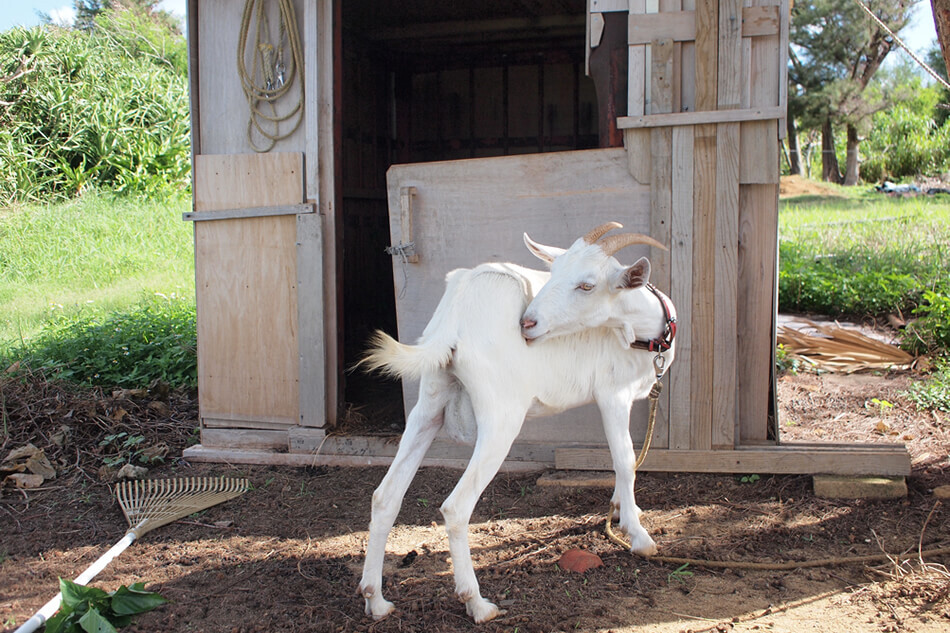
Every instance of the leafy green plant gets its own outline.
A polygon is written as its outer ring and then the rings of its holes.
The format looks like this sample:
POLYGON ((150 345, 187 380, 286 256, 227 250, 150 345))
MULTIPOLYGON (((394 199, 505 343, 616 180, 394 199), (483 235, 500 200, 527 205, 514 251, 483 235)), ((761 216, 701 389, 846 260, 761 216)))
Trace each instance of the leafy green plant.
POLYGON ((801 361, 797 358, 789 353, 781 343, 776 348, 775 364, 779 374, 797 374, 800 368, 801 361))
POLYGON ((28 344, 0 355, 7 366, 15 356, 23 370, 43 371, 50 377, 87 385, 117 386, 130 388, 145 387, 157 380, 179 387, 194 387, 197 381, 195 314, 194 302, 177 297, 151 297, 131 309, 118 311, 104 316, 79 314, 63 316, 52 321, 43 332, 28 344))
POLYGON ((935 86, 925 87, 920 85, 920 78, 914 78, 908 92, 911 97, 891 108, 886 108, 874 114, 868 137, 862 144, 861 178, 869 182, 877 182, 915 177, 921 174, 932 175, 950 169, 950 127, 945 123, 939 127, 934 119, 933 114, 941 98, 940 90, 935 86))
POLYGON ((44 25, 28 29, 14 28, 0 33, 0 97, 5 106, 0 111, 0 205, 74 197, 98 186, 121 192, 155 192, 186 189, 190 179, 190 126, 187 95, 186 46, 182 35, 135 12, 108 9, 96 18, 94 28, 83 30, 44 25))
POLYGON ((676 583, 681 584, 685 584, 687 579, 692 577, 694 573, 688 570, 689 563, 685 563, 672 572, 668 576, 668 583, 671 584, 676 583))
POLYGON ((920 408, 925 409, 937 410, 950 413, 950 360, 942 360, 938 364, 934 372, 925 379, 915 383, 903 394, 920 408))
POLYGON ((738 482, 745 484, 754 484, 758 482, 761 478, 758 474, 752 474, 751 475, 747 475, 739 477, 738 482))
POLYGON ((46 633, 110 633, 129 624, 134 616, 155 609, 169 601, 157 593, 146 591, 144 583, 136 583, 128 587, 122 586, 116 590, 108 593, 98 588, 83 586, 61 578, 62 605, 57 613, 48 620, 45 629, 46 633))
POLYGON ((945 291, 926 290, 923 294, 922 302, 913 312, 920 317, 909 326, 910 335, 905 340, 905 346, 917 353, 923 353, 941 350, 945 351, 950 350, 950 287, 945 291))
POLYGON ((133 435, 126 432, 106 435, 99 443, 99 447, 111 449, 113 453, 102 460, 106 466, 113 467, 137 461, 143 464, 163 463, 165 454, 152 453, 141 446, 147 438, 139 434, 133 435))

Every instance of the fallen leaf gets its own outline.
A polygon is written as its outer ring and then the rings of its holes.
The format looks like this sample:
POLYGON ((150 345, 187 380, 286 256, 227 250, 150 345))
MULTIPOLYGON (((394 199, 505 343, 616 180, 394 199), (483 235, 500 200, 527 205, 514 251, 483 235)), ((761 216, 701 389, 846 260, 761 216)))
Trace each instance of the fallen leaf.
POLYGON ((148 474, 148 469, 130 464, 126 463, 115 475, 115 479, 119 480, 126 479, 140 479, 144 477, 148 474))
POLYGON ((43 451, 38 452, 26 459, 26 468, 32 473, 40 476, 47 480, 56 478, 57 473, 43 451))
POLYGON ((44 478, 40 475, 21 473, 16 473, 7 476, 4 480, 4 484, 11 482, 16 488, 27 489, 38 488, 43 484, 44 478))
POLYGON ((155 400, 148 403, 147 408, 162 416, 166 416, 171 412, 167 404, 159 400, 155 400))
POLYGON ((141 450, 140 457, 149 462, 165 458, 170 450, 169 446, 164 442, 160 442, 160 443, 147 447, 141 450))

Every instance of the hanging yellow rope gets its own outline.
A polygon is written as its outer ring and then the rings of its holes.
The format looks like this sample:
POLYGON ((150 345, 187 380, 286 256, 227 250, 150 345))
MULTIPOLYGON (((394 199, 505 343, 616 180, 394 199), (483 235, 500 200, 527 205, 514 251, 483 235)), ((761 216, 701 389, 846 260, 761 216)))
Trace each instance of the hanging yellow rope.
POLYGON ((302 53, 296 16, 292 0, 278 0, 279 22, 277 42, 272 42, 267 11, 268 0, 246 0, 240 30, 237 52, 237 66, 243 89, 250 111, 247 130, 247 137, 250 145, 257 152, 269 152, 277 142, 293 134, 299 127, 303 119, 304 93, 302 66, 302 53), (284 114, 278 114, 278 102, 290 93, 296 84, 297 102, 284 114), (254 21, 256 27, 253 43, 249 46, 249 37, 254 21), (285 58, 285 49, 288 44, 290 49, 289 59, 285 58), (282 125, 291 123, 290 129, 281 130, 282 125), (250 71, 247 64, 247 57, 252 59, 250 71), (261 144, 255 139, 262 139, 261 144))

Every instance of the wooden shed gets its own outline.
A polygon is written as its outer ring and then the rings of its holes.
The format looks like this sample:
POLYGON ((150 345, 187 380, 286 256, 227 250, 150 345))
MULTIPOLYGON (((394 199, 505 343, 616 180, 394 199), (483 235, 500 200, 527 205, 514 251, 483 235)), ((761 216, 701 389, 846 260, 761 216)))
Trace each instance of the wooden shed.
MULTIPOLYGON (((242 4, 227 0, 188 0, 194 163, 194 221, 196 269, 201 443, 185 453, 192 460, 282 464, 385 464, 392 458, 415 388, 348 371, 374 328, 390 331, 406 342, 416 339, 438 301, 447 271, 491 260, 536 265, 521 243, 522 231, 545 243, 565 246, 595 225, 614 219, 670 245, 669 252, 630 251, 621 257, 651 256, 654 281, 671 296, 679 311, 678 356, 668 375, 652 448, 643 470, 905 475, 911 464, 904 445, 783 444, 776 419, 774 371, 779 145, 784 128, 789 0, 487 0, 376 2, 369 0, 272 0, 245 18, 242 4), (241 87, 256 75, 284 91, 272 104, 248 98, 241 87), (259 134, 272 128, 287 136, 272 143, 259 134), (251 104, 262 118, 249 124, 251 104)), ((610 469, 610 461, 598 414, 591 406, 549 419, 529 421, 508 456, 507 468, 610 469)), ((426 458, 429 464, 464 465, 471 450, 437 439, 426 458)), ((635 442, 643 440, 646 407, 638 406, 630 416, 635 442)))

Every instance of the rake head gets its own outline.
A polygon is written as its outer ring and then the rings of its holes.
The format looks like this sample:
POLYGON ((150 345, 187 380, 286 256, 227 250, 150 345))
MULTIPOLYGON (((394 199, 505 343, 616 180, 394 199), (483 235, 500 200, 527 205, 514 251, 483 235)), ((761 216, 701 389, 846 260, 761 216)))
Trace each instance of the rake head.
POLYGON ((118 501, 129 524, 131 533, 137 538, 151 530, 212 506, 234 498, 247 491, 250 486, 248 479, 202 477, 178 478, 177 479, 125 481, 117 484, 115 490, 118 501))

